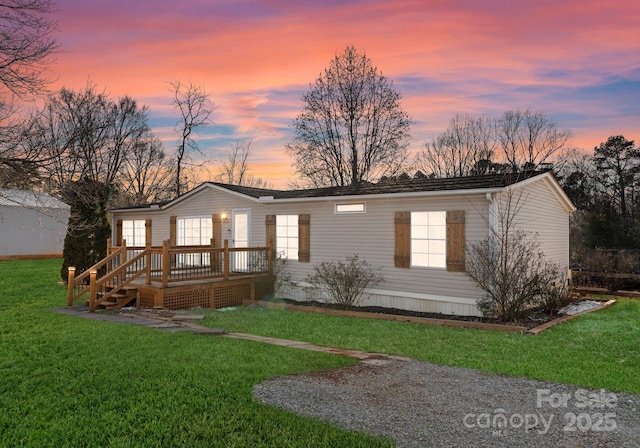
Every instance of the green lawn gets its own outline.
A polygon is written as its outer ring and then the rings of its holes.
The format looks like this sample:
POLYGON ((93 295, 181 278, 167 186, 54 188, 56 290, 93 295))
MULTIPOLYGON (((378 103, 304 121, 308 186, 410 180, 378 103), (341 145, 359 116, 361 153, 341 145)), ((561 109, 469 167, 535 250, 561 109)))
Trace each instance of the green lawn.
POLYGON ((290 349, 245 341, 182 333, 170 334, 142 327, 80 319, 52 313, 47 309, 66 305, 65 288, 58 286, 60 260, 0 261, 0 447, 95 447, 158 447, 181 446, 195 447, 304 446, 365 447, 390 445, 388 441, 338 429, 330 425, 303 418, 253 402, 251 388, 266 378, 304 371, 332 368, 352 364, 353 360, 332 355, 290 349))
POLYGON ((404 355, 440 364, 459 366, 516 376, 521 376, 610 390, 640 394, 640 301, 620 299, 617 304, 605 310, 585 315, 547 330, 538 336, 447 327, 342 317, 260 308, 239 308, 234 311, 203 310, 207 316, 202 325, 224 328, 228 331, 243 332, 281 338, 302 340, 320 345, 404 355))
MULTIPOLYGON (((181 333, 168 334, 149 328, 80 319, 51 313, 48 308, 65 306, 65 289, 57 285, 60 260, 0 262, 0 446, 100 446, 119 447, 142 446, 238 446, 336 446, 387 446, 388 441, 350 432, 252 402, 251 388, 266 378, 298 372, 332 368, 352 364, 353 359, 253 342, 181 333)), ((619 391, 640 393, 640 301, 623 300, 605 311, 589 314, 534 336, 330 316, 247 307, 225 312, 209 310, 202 324, 234 331, 301 340, 322 345, 401 354, 438 363, 619 391)))

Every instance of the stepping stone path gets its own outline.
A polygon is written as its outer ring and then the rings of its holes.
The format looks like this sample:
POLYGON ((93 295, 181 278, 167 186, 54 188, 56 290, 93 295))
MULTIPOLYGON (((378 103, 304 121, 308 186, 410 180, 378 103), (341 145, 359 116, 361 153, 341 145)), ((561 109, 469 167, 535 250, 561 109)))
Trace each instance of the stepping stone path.
POLYGON ((116 313, 112 311, 101 311, 90 313, 87 306, 73 306, 75 307, 57 308, 50 310, 60 314, 95 320, 99 320, 144 326, 171 333, 189 331, 196 334, 219 336, 235 339, 241 339, 306 350, 329 353, 354 358, 365 364, 376 365, 385 365, 394 361, 410 361, 411 358, 401 356, 352 350, 321 346, 298 341, 275 338, 242 333, 228 333, 223 329, 205 327, 194 323, 205 318, 204 315, 182 313, 160 308, 141 309, 131 308, 123 309, 116 313))

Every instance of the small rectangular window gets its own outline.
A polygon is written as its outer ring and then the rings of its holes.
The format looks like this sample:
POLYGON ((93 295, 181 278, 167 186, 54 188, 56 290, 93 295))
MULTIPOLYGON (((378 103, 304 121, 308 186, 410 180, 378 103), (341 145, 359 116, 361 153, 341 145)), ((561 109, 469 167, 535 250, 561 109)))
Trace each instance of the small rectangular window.
POLYGON ((411 265, 422 267, 446 268, 446 212, 437 211, 435 212, 411 212, 411 265))
POLYGON ((361 213, 366 213, 366 208, 365 203, 352 203, 348 204, 335 204, 335 213, 338 214, 361 213))

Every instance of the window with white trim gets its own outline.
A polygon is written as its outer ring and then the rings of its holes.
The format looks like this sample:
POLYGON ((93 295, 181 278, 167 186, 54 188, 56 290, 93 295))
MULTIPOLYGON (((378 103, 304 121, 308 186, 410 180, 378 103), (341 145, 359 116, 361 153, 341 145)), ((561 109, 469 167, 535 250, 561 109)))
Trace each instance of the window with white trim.
POLYGON ((122 238, 126 243, 128 247, 145 247, 146 243, 146 231, 145 220, 122 220, 122 238))
MULTIPOLYGON (((177 218, 176 223, 176 244, 179 246, 187 246, 210 245, 212 236, 212 216, 207 217, 199 217, 177 218)), ((195 253, 191 254, 185 254, 179 255, 177 262, 183 265, 200 266, 209 264, 209 253, 195 253)))
POLYGON ((212 216, 207 217, 177 218, 176 227, 176 238, 178 246, 206 245, 210 245, 212 236, 212 216))
POLYGON ((442 211, 434 211, 432 212, 411 212, 411 266, 421 267, 446 268, 446 212, 442 211))
POLYGON ((276 250, 278 254, 283 254, 283 259, 298 260, 299 235, 298 222, 298 215, 276 215, 276 250))

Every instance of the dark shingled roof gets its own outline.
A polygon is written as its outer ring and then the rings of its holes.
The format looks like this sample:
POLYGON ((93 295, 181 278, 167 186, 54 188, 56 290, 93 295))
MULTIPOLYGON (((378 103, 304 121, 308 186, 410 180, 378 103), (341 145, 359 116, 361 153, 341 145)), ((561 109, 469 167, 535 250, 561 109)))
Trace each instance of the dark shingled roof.
MULTIPOLYGON (((297 199, 323 197, 333 197, 388 194, 464 190, 502 188, 548 172, 549 170, 542 171, 525 171, 517 173, 506 173, 450 178, 430 178, 395 180, 376 183, 369 183, 356 186, 315 188, 309 189, 287 190, 281 190, 257 188, 214 182, 205 182, 197 188, 207 185, 213 185, 254 198, 267 197, 271 196, 275 199, 297 199)), ((157 205, 161 208, 174 202, 174 201, 118 208, 118 210, 127 210, 149 208, 153 205, 157 205)), ((175 200, 190 194, 190 191, 175 200)))
POLYGON ((213 182, 208 183, 242 194, 256 198, 272 196, 276 199, 288 199, 322 197, 330 197, 385 194, 416 192, 502 188, 542 174, 548 171, 524 171, 526 172, 494 174, 451 178, 430 178, 399 180, 354 186, 340 187, 331 187, 295 190, 279 190, 256 188, 213 182))

